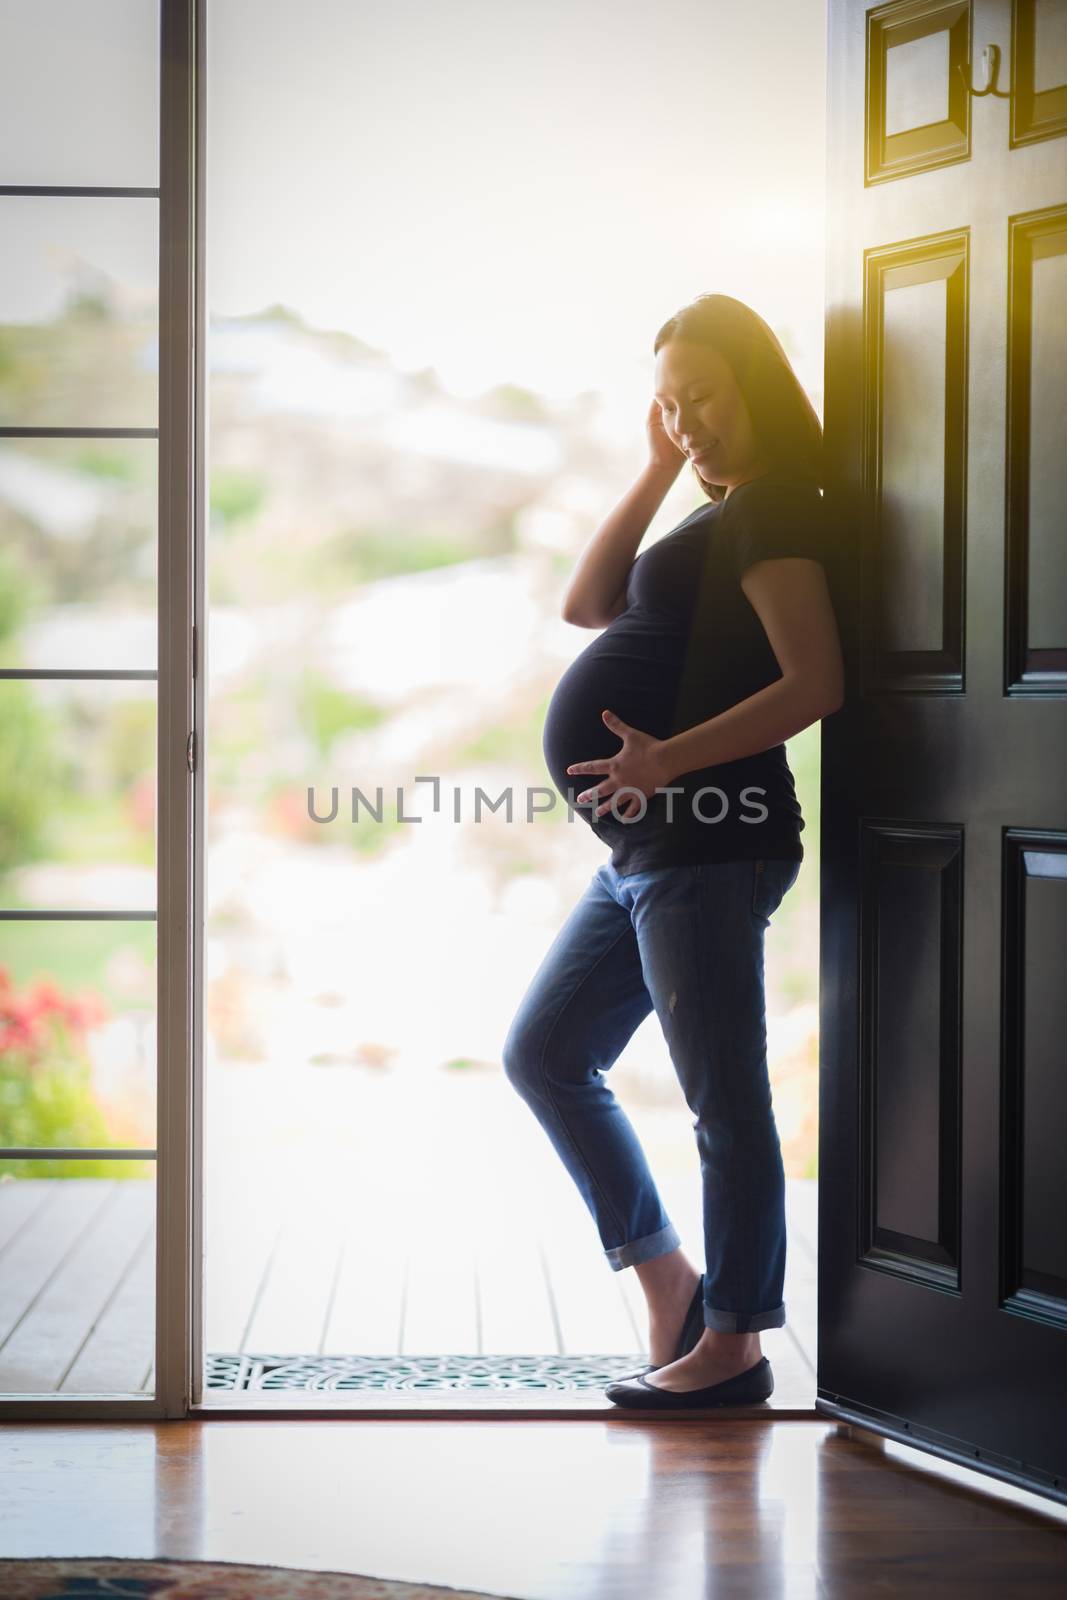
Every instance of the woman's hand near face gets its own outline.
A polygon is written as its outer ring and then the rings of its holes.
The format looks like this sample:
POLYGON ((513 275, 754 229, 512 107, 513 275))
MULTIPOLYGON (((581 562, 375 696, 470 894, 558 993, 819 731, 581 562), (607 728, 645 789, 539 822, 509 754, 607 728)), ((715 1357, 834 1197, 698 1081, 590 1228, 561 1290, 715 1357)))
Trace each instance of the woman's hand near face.
POLYGON ((646 429, 649 445, 651 464, 659 470, 678 472, 687 459, 684 452, 674 445, 668 436, 664 427, 662 411, 658 400, 652 399, 646 421, 646 429))

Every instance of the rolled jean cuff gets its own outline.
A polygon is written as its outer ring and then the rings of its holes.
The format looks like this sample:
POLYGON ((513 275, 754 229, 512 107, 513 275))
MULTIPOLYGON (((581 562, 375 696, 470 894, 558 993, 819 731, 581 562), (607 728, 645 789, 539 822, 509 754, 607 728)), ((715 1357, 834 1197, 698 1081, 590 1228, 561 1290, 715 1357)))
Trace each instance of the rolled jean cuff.
POLYGON ((606 1258, 613 1269, 618 1271, 635 1264, 641 1263, 674 1250, 680 1246, 682 1239, 672 1224, 668 1224, 665 1228, 653 1234, 605 1251, 606 1258))
POLYGON ((716 1310, 705 1305, 704 1312, 705 1326, 713 1330, 726 1333, 746 1333, 781 1327, 785 1325, 786 1315, 784 1303, 777 1308, 764 1312, 750 1313, 716 1310))

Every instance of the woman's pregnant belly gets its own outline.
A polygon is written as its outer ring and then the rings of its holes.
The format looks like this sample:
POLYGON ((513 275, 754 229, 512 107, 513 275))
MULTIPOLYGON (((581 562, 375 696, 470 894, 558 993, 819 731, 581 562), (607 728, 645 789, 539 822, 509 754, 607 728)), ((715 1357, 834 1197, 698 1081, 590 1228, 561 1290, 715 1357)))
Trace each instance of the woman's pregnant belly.
MULTIPOLYGON (((604 774, 566 774, 569 764, 617 755, 622 746, 619 737, 604 723, 601 712, 608 708, 632 726, 661 739, 671 735, 681 663, 681 644, 663 617, 652 618, 632 608, 609 625, 567 668, 549 701, 543 729, 543 752, 547 768, 560 794, 574 802, 578 794, 602 779, 604 774)), ((592 808, 583 804, 577 811, 588 818, 592 808)))

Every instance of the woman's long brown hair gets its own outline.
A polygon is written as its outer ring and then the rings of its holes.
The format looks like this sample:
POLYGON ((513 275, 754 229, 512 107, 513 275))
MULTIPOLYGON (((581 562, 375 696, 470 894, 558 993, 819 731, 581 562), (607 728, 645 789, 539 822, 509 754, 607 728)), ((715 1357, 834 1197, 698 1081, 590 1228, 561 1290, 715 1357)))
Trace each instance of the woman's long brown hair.
MULTIPOLYGON (((702 294, 672 316, 655 335, 654 354, 671 338, 712 345, 729 364, 750 412, 758 450, 773 471, 786 471, 823 486, 823 435, 819 418, 801 385, 778 338, 766 322, 745 303, 724 294, 702 294)), ((694 464, 693 470, 702 491, 715 502, 724 499, 725 486, 704 483, 694 464)))

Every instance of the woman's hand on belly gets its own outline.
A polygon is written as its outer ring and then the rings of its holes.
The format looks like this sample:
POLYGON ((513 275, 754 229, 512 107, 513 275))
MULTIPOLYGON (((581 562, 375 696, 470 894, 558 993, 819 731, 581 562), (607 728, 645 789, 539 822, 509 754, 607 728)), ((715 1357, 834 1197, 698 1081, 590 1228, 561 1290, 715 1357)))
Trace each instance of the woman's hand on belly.
POLYGON ((619 820, 628 820, 644 812, 639 796, 650 801, 657 789, 670 783, 672 775, 668 772, 664 741, 629 725, 608 709, 601 714, 606 727, 622 740, 622 749, 612 756, 576 762, 566 768, 568 774, 594 773, 605 774, 601 782, 577 795, 577 803, 590 803, 596 807, 594 815, 599 817, 611 808, 611 797, 619 790, 627 791, 614 810, 619 820))

